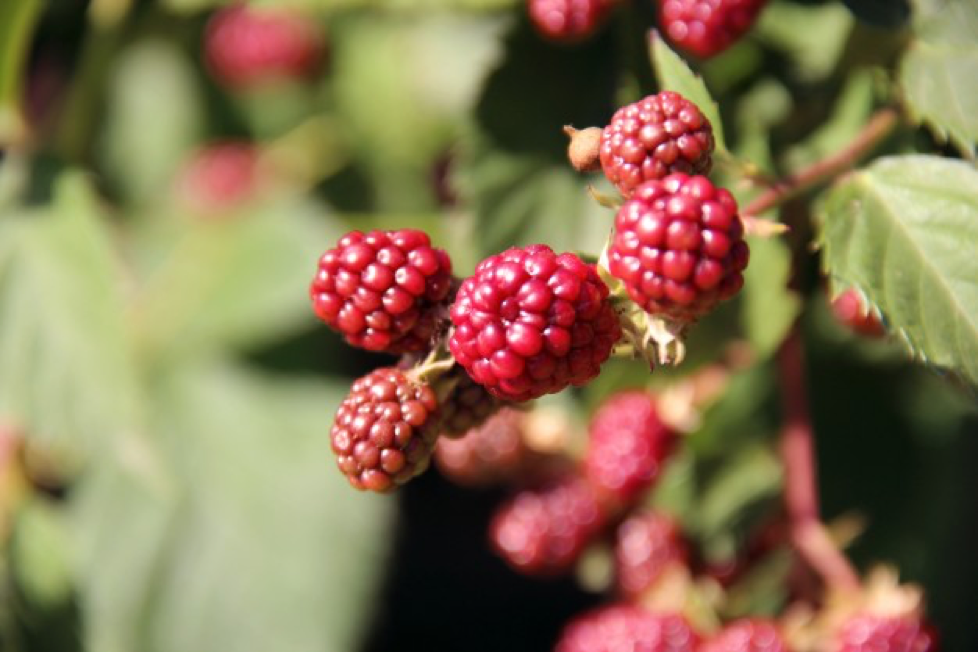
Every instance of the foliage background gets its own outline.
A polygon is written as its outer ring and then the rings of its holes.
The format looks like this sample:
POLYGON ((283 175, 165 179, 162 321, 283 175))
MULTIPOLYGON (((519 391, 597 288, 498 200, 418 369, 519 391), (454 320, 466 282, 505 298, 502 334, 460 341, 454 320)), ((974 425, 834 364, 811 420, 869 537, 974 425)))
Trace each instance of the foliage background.
MULTIPOLYGON (((352 379, 385 360, 349 348, 312 318, 305 293, 318 255, 346 229, 403 226, 426 228, 452 255, 459 276, 505 246, 544 241, 556 249, 599 251, 612 216, 586 196, 588 182, 565 164, 562 125, 605 125, 615 107, 657 89, 645 32, 655 22, 651 2, 625 2, 595 38, 574 48, 544 43, 511 0, 307 0, 303 5, 328 34, 329 53, 321 75, 255 92, 227 92, 202 67, 201 38, 212 0, 16 0, 0 6, 0 136, 6 146, 0 172, 0 418, 26 438, 27 453, 1 469, 0 647, 5 650, 183 651, 547 650, 566 618, 602 598, 572 580, 537 582, 515 576, 485 550, 485 525, 502 492, 452 488, 433 470, 391 498, 355 494, 334 470, 327 435, 332 413, 352 379), (275 161, 271 181, 233 214, 210 220, 187 214, 172 186, 182 162, 201 144, 226 140, 255 141, 275 161)), ((896 325, 914 334, 912 320, 960 319, 958 326, 937 323, 922 352, 954 374, 909 363, 899 342, 867 342, 844 332, 829 316, 816 253, 807 253, 798 292, 786 289, 791 247, 805 248, 813 202, 830 225, 851 191, 902 183, 875 167, 821 197, 803 196, 782 209, 795 237, 752 244, 753 258, 744 295, 695 329, 684 373, 714 358, 731 338, 746 338, 758 353, 756 365, 736 377, 671 469, 655 500, 679 512, 709 559, 725 560, 778 499, 781 477, 772 443, 778 425, 777 384, 770 356, 798 313, 807 345, 825 516, 858 513, 866 526, 850 550, 861 567, 887 560, 925 588, 946 650, 978 650, 978 417, 967 384, 978 358, 974 262, 960 261, 959 294, 971 303, 910 308, 896 325), (946 359, 934 355, 952 326, 959 329, 946 359)), ((978 189, 971 160, 978 131, 978 9, 971 1, 773 1, 748 39, 698 69, 719 107, 727 148, 773 174, 797 169, 846 145, 877 107, 897 100, 912 117, 882 145, 881 153, 938 155, 961 162, 947 256, 974 256, 978 189)), ((618 387, 665 384, 675 373, 648 374, 640 363, 615 361, 592 387, 551 401, 583 421, 596 402, 618 387)), ((785 597, 761 572, 741 608, 771 612, 785 597)), ((924 190, 935 201, 952 190, 941 167, 924 190)), ((860 242, 879 242, 895 222, 880 209, 880 222, 860 242)), ((859 261, 833 260, 832 273, 859 277, 859 261)), ((744 198, 754 193, 721 165, 717 172, 744 198)), ((913 273, 931 259, 897 258, 913 273)))

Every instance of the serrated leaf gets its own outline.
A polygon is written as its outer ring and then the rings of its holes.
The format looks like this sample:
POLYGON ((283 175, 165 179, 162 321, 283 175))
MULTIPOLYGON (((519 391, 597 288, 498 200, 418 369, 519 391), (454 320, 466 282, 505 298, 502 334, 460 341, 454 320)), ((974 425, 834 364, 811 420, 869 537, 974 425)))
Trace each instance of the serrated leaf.
POLYGON ((741 321, 744 331, 754 348, 755 354, 762 358, 769 356, 776 350, 800 311, 800 301, 796 294, 787 288, 791 270, 791 254, 785 242, 778 238, 749 238, 751 254, 750 262, 744 273, 745 283, 741 296, 741 321))
POLYGON ((80 455, 88 445, 131 427, 138 417, 138 394, 129 341, 123 318, 123 302, 116 258, 110 247, 95 196, 82 177, 73 174, 63 177, 56 186, 55 203, 47 210, 0 219, 0 343, 0 419, 23 425, 28 435, 80 455))
POLYGON ((257 346, 313 323, 306 290, 319 256, 339 239, 342 227, 335 218, 324 218, 325 209, 316 203, 296 197, 282 197, 246 213, 215 222, 182 220, 167 214, 152 216, 138 231, 133 254, 145 279, 135 298, 131 312, 140 342, 157 356, 196 354, 216 348, 257 346))
POLYGON ((695 74, 681 57, 669 47, 657 31, 653 30, 650 35, 650 54, 659 84, 662 89, 677 92, 696 104, 712 125, 717 152, 725 152, 727 148, 719 109, 709 92, 701 77, 695 74))
POLYGON ((211 652, 216 649, 249 652, 356 649, 386 548, 391 499, 355 493, 331 463, 326 422, 346 388, 346 384, 273 380, 230 366, 204 364, 183 368, 159 383, 152 439, 126 438, 84 484, 74 518, 80 545, 79 568, 88 648, 104 651, 211 652))
POLYGON ((928 125, 939 139, 951 141, 966 157, 975 158, 978 139, 978 78, 974 73, 978 60, 978 5, 972 0, 949 0, 941 3, 918 2, 914 18, 914 38, 900 63, 899 78, 909 110, 915 119, 928 125))
POLYGON ((963 162, 921 155, 882 158, 868 168, 847 176, 832 189, 819 209, 819 241, 823 249, 823 266, 831 277, 835 293, 850 287, 858 288, 881 312, 890 331, 899 334, 914 356, 934 365, 955 371, 978 386, 978 263, 973 246, 978 240, 978 170, 963 162))

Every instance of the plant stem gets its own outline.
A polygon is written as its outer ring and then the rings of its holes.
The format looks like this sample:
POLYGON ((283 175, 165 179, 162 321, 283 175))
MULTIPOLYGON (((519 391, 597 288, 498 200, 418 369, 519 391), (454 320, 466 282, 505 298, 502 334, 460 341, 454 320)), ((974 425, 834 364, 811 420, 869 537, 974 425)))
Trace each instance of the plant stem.
POLYGON ((844 590, 854 590, 860 586, 859 576, 849 561, 833 542, 819 516, 816 463, 814 453, 813 434, 807 397, 803 348, 797 323, 779 349, 777 358, 784 413, 784 423, 781 435, 781 452, 785 473, 785 501, 793 544, 803 559, 820 574, 829 587, 844 590))
POLYGON ((897 126, 899 117, 897 111, 890 106, 876 112, 851 142, 843 149, 797 172, 775 182, 767 189, 743 207, 742 216, 757 216, 798 194, 852 167, 869 152, 897 126))

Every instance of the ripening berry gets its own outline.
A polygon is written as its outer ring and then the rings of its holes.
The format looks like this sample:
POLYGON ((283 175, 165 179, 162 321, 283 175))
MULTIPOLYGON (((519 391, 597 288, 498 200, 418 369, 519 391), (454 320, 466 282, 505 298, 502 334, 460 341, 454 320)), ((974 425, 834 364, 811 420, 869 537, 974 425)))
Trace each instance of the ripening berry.
POLYGON ((727 624, 722 630, 704 642, 697 652, 791 652, 775 622, 759 618, 745 618, 727 624))
POLYGON ((217 213, 238 207, 254 197, 260 183, 258 150, 249 143, 228 142, 209 145, 196 152, 184 166, 178 175, 176 192, 178 196, 191 210, 202 213, 217 213))
POLYGON ((434 460, 440 472, 454 483, 465 486, 487 486, 517 479, 532 468, 541 456, 525 445, 523 429, 523 414, 511 408, 503 408, 483 422, 457 438, 441 437, 436 446, 434 460))
POLYGON ((659 5, 659 22, 669 40, 681 49, 703 58, 707 58, 718 54, 732 45, 751 29, 767 0, 657 0, 659 5))
POLYGON ((700 640, 682 615, 671 613, 654 613, 636 605, 620 603, 596 609, 574 619, 566 625, 555 648, 556 652, 694 652, 700 640))
POLYGON ((850 288, 842 293, 832 301, 831 307, 833 313, 838 321, 858 334, 873 338, 882 337, 887 333, 878 317, 866 306, 857 290, 850 288))
POLYGON ((935 635, 931 629, 914 616, 885 616, 873 614, 863 614, 849 618, 839 629, 832 652, 935 652, 937 648, 935 635))
POLYGON ((609 356, 621 333, 618 317, 609 300, 609 291, 593 267, 572 253, 556 254, 546 245, 534 245, 524 248, 513 248, 482 261, 473 275, 462 283, 450 313, 455 328, 449 342, 452 354, 474 380, 500 399, 519 402, 560 391, 569 385, 582 386, 597 376, 601 365, 609 356))
POLYGON ((688 553, 678 522, 668 514, 652 511, 641 511, 632 515, 618 527, 615 545, 615 563, 617 583, 620 592, 627 598, 636 599, 656 584, 666 570, 676 565, 686 566, 688 553))
POLYGON ((527 8, 531 23, 542 36, 552 41, 563 43, 575 43, 586 39, 595 33, 604 21, 613 6, 611 0, 527 0, 527 8))

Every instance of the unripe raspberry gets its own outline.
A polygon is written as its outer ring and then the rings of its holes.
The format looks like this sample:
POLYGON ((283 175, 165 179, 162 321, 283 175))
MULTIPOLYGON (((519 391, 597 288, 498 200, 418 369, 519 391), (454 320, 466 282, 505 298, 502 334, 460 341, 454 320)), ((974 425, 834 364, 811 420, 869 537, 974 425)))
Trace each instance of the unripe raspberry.
POLYGON ((541 35, 550 40, 563 43, 575 43, 586 39, 592 35, 606 18, 612 6, 611 0, 527 0, 528 12, 532 24, 541 35))
POLYGON ((323 51, 323 37, 315 22, 308 17, 280 8, 256 8, 240 2, 216 11, 206 27, 204 44, 205 58, 210 71, 220 82, 230 86, 245 87, 271 80, 305 76, 316 68, 323 51))
POLYGON ((627 391, 613 396, 598 409, 590 422, 588 446, 583 463, 586 476, 605 499, 624 507, 631 504, 650 488, 659 475, 663 464, 674 448, 677 438, 676 432, 660 420, 654 399, 647 393, 639 391, 627 391))
POLYGON ((330 326, 344 335, 348 343, 368 350, 401 353, 426 349, 439 325, 440 304, 448 298, 452 283, 450 258, 443 250, 432 248, 428 235, 418 230, 404 229, 396 231, 351 232, 340 239, 336 247, 327 251, 320 259, 317 274, 311 284, 310 295, 316 315, 330 326))
POLYGON ((604 173, 625 197, 629 197, 640 184, 647 181, 661 179, 672 173, 705 174, 711 169, 714 144, 712 126, 696 105, 675 92, 664 91, 619 109, 602 132, 599 155, 604 173))
POLYGON ((523 436, 522 413, 511 408, 503 408, 480 425, 471 429, 460 438, 452 439, 441 437, 436 446, 434 458, 436 466, 443 475, 457 484, 465 486, 487 486, 515 479, 532 467, 542 457, 526 446, 523 436))
POLYGON ((659 22, 669 39, 679 48, 703 58, 714 56, 732 45, 752 27, 767 0, 659 0, 659 22))
POLYGON ((636 605, 620 603, 596 609, 576 618, 566 625, 555 648, 555 652, 694 652, 700 639, 680 614, 650 612, 636 605))
POLYGON ((592 267, 570 252, 558 255, 545 245, 534 245, 524 248, 513 248, 482 261, 473 276, 463 282, 450 312, 455 328, 449 342, 452 354, 476 382, 501 399, 520 402, 560 391, 569 385, 582 386, 595 377, 621 334, 618 318, 609 300, 609 290, 592 267))
POLYGON ((759 618, 745 618, 728 624, 719 632, 703 643, 699 648, 698 652, 788 652, 789 648, 775 623, 759 618))
POLYGON ((850 288, 839 295, 831 304, 832 311, 838 321, 858 334, 873 338, 883 337, 886 332, 881 322, 876 316, 864 303, 858 291, 850 288))
POLYGON ((936 638, 932 630, 915 617, 909 616, 884 616, 872 614, 862 614, 850 618, 843 624, 838 632, 832 652, 933 652, 937 649, 936 638))
POLYGON ((620 591, 626 598, 637 599, 656 583, 668 569, 676 565, 685 566, 689 556, 677 521, 669 515, 660 512, 644 511, 632 515, 618 527, 615 548, 615 561, 617 582, 620 591))
POLYGON ((456 367, 452 371, 449 380, 454 380, 455 384, 449 396, 442 401, 441 409, 442 421, 442 435, 451 438, 462 437, 482 424, 502 406, 503 402, 490 394, 480 385, 474 382, 465 371, 456 367))
POLYGON ((631 298, 650 314, 670 318, 678 322, 691 322, 710 311, 720 302, 734 296, 743 286, 743 272, 749 261, 749 248, 743 237, 744 230, 734 198, 727 190, 714 187, 707 177, 673 174, 659 181, 651 181, 641 184, 617 213, 613 238, 608 250, 609 272, 623 282, 631 298))
POLYGON ((259 157, 257 149, 249 143, 228 142, 209 145, 197 151, 184 166, 178 177, 176 190, 179 198, 192 210, 203 213, 215 213, 231 209, 244 203, 255 195, 259 184, 259 157))
POLYGON ((347 477, 351 485, 358 489, 384 492, 404 483, 427 468, 438 433, 437 400, 434 392, 428 385, 415 382, 401 371, 393 368, 380 368, 358 379, 338 409, 331 432, 332 447, 337 456, 338 467, 347 477))
POLYGON ((577 475, 567 475, 540 490, 524 490, 499 509, 490 525, 490 538, 494 548, 515 569, 530 575, 553 575, 568 571, 577 560, 587 545, 604 526, 605 517, 589 484, 577 475))

